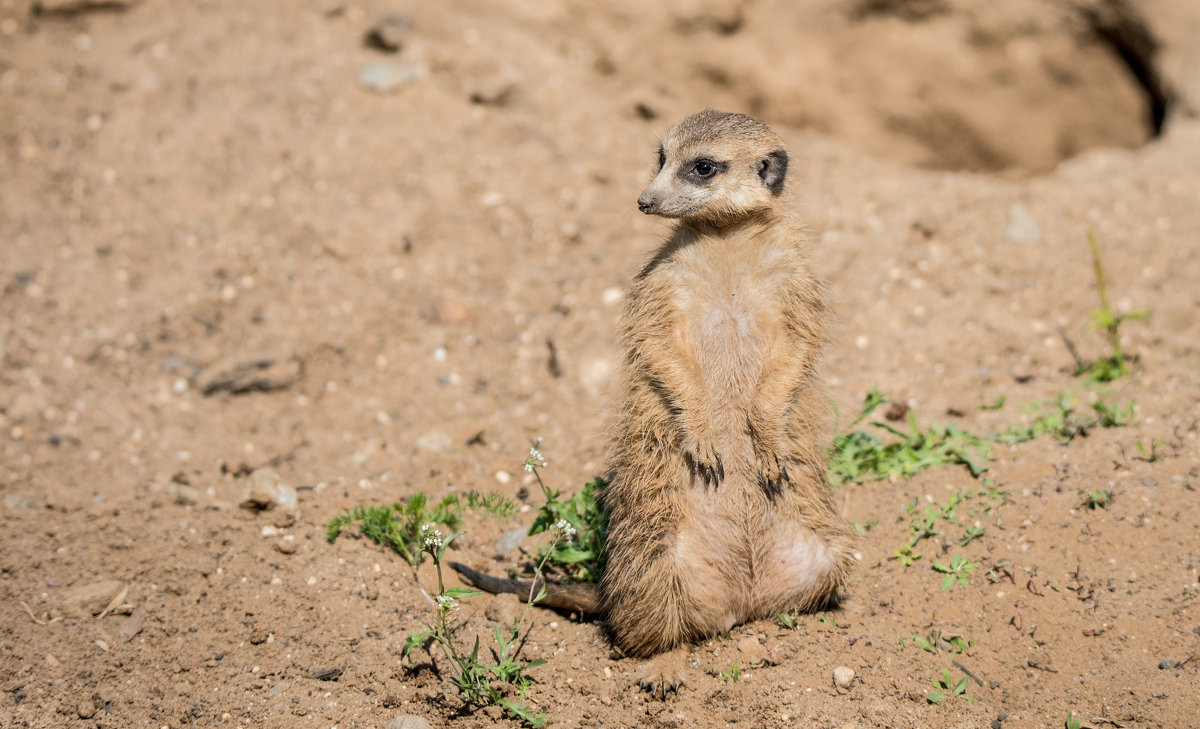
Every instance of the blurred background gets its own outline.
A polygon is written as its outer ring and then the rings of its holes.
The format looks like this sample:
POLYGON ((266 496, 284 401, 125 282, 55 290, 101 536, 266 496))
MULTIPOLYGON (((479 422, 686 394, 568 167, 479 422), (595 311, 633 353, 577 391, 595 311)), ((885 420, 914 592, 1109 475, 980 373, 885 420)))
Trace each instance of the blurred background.
MULTIPOLYGON (((361 2, 318 1, 0 0, 0 524, 0 595, 42 619, 54 607, 58 588, 110 576, 126 581, 151 616, 137 639, 120 646, 88 622, 40 626, 13 607, 0 627, 0 671, 25 687, 0 700, 0 711, 44 727, 55 713, 109 727, 156 714, 169 726, 251 716, 282 727, 299 716, 372 727, 383 696, 416 702, 441 720, 383 639, 420 621, 420 590, 360 544, 324 544, 322 526, 340 508, 479 488, 537 501, 520 464, 538 436, 557 486, 570 491, 601 470, 622 288, 669 227, 636 211, 661 135, 677 118, 707 107, 750 113, 773 125, 791 145, 790 186, 802 206, 836 319, 825 361, 832 400, 850 414, 875 385, 928 423, 948 420, 982 431, 1025 417, 1017 407, 1076 390, 1075 359, 1103 356, 1107 343, 1087 325, 1099 302, 1085 233, 1092 229, 1102 251, 1115 311, 1153 311, 1121 332, 1140 369, 1112 395, 1137 402, 1137 430, 998 456, 997 477, 1018 493, 1055 474, 1106 480, 1135 442, 1179 442, 1174 461, 1124 463, 1142 513, 1171 514, 1143 555, 1167 573, 1128 620, 1153 641, 1195 643, 1194 586, 1177 625, 1163 601, 1197 578, 1193 510, 1144 484, 1195 474, 1200 362, 1200 6, 1193 0, 769 0, 361 2), (251 482, 289 494, 290 516, 257 516, 239 507, 251 482), (359 666, 336 685, 297 678, 336 661, 359 666), (267 624, 278 643, 246 642, 267 624), (979 410, 982 400, 1010 402, 1005 413, 979 410)), ((1026 676, 1031 639, 994 643, 993 673, 1013 693, 969 708, 982 724, 1005 712, 1025 715, 1004 726, 1061 724, 1057 703, 1045 714, 1015 708, 1078 699, 1097 705, 1140 680, 1131 641, 1071 651, 1080 618, 1047 606, 1043 624, 1059 626, 1058 672, 1026 676), (1099 665, 1082 690, 1072 680, 1099 665)), ((561 621, 575 639, 538 698, 569 725, 630 725, 660 711, 594 702, 619 690, 610 674, 579 695, 559 668, 610 662, 607 646, 592 626, 561 621)), ((1060 517, 1026 525, 1043 559, 1083 560, 1123 584, 1105 549, 1067 517, 1077 485, 1070 481, 1055 508, 1033 496, 1013 525, 1046 507, 1060 517)), ((889 524, 911 498, 975 482, 961 475, 842 491, 848 519, 889 524)), ((868 533, 863 570, 854 592, 924 613, 928 599, 868 533)), ((885 720, 931 672, 910 665, 876 676, 854 721, 923 727, 927 715, 885 720)), ((731 684, 715 711, 736 720, 740 701, 765 701, 759 726, 840 720, 842 708, 796 710, 791 692, 769 700, 731 684)), ((1135 696, 1125 715, 1181 727, 1193 719, 1177 698, 1196 688, 1193 670, 1167 701, 1135 696)), ((500 526, 472 525, 466 548, 487 559, 500 526)), ((971 610, 941 595, 940 611, 971 610)))

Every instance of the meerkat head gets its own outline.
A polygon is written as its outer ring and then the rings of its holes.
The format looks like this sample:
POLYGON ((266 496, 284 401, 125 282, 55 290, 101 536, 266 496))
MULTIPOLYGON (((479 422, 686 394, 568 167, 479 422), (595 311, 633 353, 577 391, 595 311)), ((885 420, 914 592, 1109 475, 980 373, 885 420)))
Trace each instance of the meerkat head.
POLYGON ((773 207, 783 190, 788 164, 788 156, 781 139, 766 125, 746 115, 706 110, 683 119, 670 130, 659 146, 657 175, 638 199, 638 208, 645 213, 670 218, 721 225, 730 223, 773 207))

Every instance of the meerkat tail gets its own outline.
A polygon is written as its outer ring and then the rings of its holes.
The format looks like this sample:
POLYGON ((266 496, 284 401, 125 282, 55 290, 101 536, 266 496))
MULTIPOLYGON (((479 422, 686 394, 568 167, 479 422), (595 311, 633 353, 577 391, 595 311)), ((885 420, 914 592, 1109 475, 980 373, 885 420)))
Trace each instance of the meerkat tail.
MULTIPOLYGON (((553 583, 545 583, 546 597, 539 601, 537 605, 562 610, 574 611, 585 614, 594 614, 600 612, 600 598, 597 586, 592 584, 581 584, 561 585, 553 583)), ((460 563, 450 562, 450 566, 467 582, 478 589, 495 594, 513 594, 524 600, 528 600, 532 594, 536 596, 540 585, 531 580, 520 580, 499 578, 472 569, 460 563)))

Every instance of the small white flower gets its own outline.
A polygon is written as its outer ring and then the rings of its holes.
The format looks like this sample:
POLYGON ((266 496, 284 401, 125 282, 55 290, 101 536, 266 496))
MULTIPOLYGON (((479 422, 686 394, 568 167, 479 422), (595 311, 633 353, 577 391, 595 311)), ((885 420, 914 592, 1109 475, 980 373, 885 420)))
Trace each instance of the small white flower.
MULTIPOLYGON (((532 472, 535 467, 547 467, 547 463, 536 446, 531 446, 529 456, 524 463, 524 469, 528 472, 532 472)), ((537 442, 540 442, 540 437, 537 442)))
POLYGON ((441 547, 443 543, 443 539, 440 530, 436 529, 433 524, 424 524, 421 528, 424 546, 427 548, 436 549, 441 547))
POLYGON ((554 528, 560 530, 565 538, 569 540, 575 536, 576 530, 574 526, 564 519, 560 519, 555 523, 554 528))
POLYGON ((445 595, 438 595, 436 598, 437 603, 441 609, 447 612, 452 612, 458 610, 458 605, 454 599, 445 595))

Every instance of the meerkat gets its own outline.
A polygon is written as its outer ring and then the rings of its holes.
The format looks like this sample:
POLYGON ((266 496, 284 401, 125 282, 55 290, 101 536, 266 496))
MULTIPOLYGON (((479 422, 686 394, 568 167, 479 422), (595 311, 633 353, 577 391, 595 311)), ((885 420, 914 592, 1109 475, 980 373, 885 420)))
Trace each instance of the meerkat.
MULTIPOLYGON (((609 515, 607 567, 589 606, 605 615, 615 644, 628 655, 645 658, 674 651, 745 622, 795 609, 812 610, 835 600, 852 564, 852 532, 839 514, 826 481, 826 399, 817 370, 827 320, 822 291, 810 267, 805 236, 785 187, 789 158, 781 139, 766 125, 746 115, 707 110, 683 119, 669 131, 659 146, 656 175, 637 201, 640 211, 677 221, 671 234, 630 283, 618 335, 624 352, 602 502, 609 515)), ((677 673, 669 661, 648 667, 641 683, 659 695, 676 686, 677 673)), ((464 575, 486 589, 529 592, 528 583, 484 584, 476 573, 464 575)), ((565 591, 557 607, 577 607, 565 591)))

